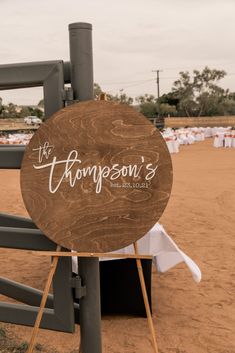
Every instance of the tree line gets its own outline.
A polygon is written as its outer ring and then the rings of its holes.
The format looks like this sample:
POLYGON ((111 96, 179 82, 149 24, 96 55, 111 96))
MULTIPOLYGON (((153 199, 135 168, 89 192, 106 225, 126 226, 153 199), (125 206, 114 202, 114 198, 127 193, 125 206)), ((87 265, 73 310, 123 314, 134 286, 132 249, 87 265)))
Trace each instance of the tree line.
POLYGON ((43 112, 43 100, 40 101, 37 106, 19 106, 15 104, 11 103, 7 104, 3 104, 3 100, 0 96, 0 119, 9 119, 24 118, 28 116, 36 116, 40 118, 43 118, 44 113, 43 112))
MULTIPOLYGON (((158 98, 150 94, 144 94, 134 98, 130 97, 122 90, 117 95, 106 94, 106 99, 134 106, 148 118, 152 118, 170 116, 193 117, 208 116, 231 115, 235 115, 235 92, 230 92, 229 89, 224 89, 218 84, 227 74, 224 70, 210 69, 207 65, 202 71, 194 70, 192 74, 187 71, 183 71, 179 72, 179 78, 173 82, 172 88, 170 92, 162 95, 158 98)), ((43 118, 43 100, 40 101, 36 107, 24 106, 20 109, 12 103, 5 105, 0 97, 0 118, 23 118, 30 115, 34 115, 43 118)), ((104 93, 99 84, 95 82, 94 87, 94 98, 99 99, 104 93)))
MULTIPOLYGON (((235 92, 230 92, 229 89, 224 89, 219 86, 219 81, 226 76, 226 72, 223 70, 210 69, 207 65, 202 71, 194 70, 192 74, 187 71, 181 71, 179 74, 179 78, 174 82, 170 92, 159 97, 159 99, 153 95, 149 94, 141 95, 135 98, 135 99, 140 111, 148 118, 154 118, 158 116, 172 116, 191 117, 210 116, 231 115, 235 115, 235 92)), ((108 95, 108 99, 115 100, 123 103, 132 104, 134 103, 134 99, 129 97, 124 93, 114 96, 108 95)), ((95 88, 98 94, 101 90, 99 85, 98 84, 95 88)))

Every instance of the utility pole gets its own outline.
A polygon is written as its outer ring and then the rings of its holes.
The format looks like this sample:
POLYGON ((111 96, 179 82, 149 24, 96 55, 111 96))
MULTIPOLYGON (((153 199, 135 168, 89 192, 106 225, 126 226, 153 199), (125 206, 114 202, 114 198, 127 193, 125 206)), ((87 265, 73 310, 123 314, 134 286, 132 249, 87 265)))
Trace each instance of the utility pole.
POLYGON ((158 69, 156 70, 152 70, 152 72, 156 72, 157 76, 156 78, 157 88, 157 98, 158 114, 158 119, 160 116, 160 108, 159 110, 160 106, 159 102, 160 92, 160 84, 159 73, 163 71, 164 70, 160 70, 158 69))
POLYGON ((160 117, 160 105, 159 101, 160 93, 160 85, 159 72, 162 72, 162 70, 152 70, 152 72, 156 72, 157 74, 156 82, 157 84, 157 115, 159 119, 160 117))
POLYGON ((159 73, 163 71, 164 70, 158 70, 160 69, 156 70, 152 70, 152 72, 156 72, 157 74, 156 80, 157 86, 157 97, 159 100, 160 94, 160 84, 159 73))

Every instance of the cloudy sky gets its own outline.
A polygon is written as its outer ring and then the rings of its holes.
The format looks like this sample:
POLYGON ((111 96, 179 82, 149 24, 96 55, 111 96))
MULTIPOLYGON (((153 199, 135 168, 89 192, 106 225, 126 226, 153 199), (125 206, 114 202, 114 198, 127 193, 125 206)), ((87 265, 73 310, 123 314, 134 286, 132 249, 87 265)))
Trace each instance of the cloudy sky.
MULTIPOLYGON (((235 0, 229 0, 82 0, 0 0, 1 19, 0 24, 0 64, 57 59, 69 60, 68 35, 68 24, 74 22, 90 22, 93 26, 93 40, 95 81, 99 83, 104 91, 114 94, 123 89, 128 95, 135 96, 145 93, 157 94, 155 75, 152 70, 160 69, 160 90, 162 94, 171 90, 172 84, 181 70, 202 69, 206 64, 211 68, 227 70, 227 77, 220 83, 223 87, 235 92, 235 47, 234 43, 235 25, 235 0)), ((5 103, 11 101, 18 104, 37 104, 42 95, 41 88, 27 90, 1 91, 0 95, 5 103)))

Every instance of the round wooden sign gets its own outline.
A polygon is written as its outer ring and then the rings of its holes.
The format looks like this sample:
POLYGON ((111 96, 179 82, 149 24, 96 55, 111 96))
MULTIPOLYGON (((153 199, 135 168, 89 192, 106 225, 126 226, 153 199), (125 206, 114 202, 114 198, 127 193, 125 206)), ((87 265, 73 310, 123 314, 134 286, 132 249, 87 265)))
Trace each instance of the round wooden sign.
POLYGON ((129 106, 103 101, 88 101, 69 106, 56 113, 47 121, 41 125, 26 148, 21 169, 21 191, 26 208, 33 221, 51 240, 65 248, 88 252, 106 252, 116 250, 131 244, 146 234, 159 219, 163 212, 169 199, 172 185, 172 169, 171 158, 164 140, 156 128, 142 115, 129 106))

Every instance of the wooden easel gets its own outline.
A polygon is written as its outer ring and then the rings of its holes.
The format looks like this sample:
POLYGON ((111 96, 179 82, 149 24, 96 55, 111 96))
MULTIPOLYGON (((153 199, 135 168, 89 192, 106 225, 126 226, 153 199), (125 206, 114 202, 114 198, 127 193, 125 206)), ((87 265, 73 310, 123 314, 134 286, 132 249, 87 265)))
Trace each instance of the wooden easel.
POLYGON ((77 256, 83 264, 82 257, 134 258, 136 261, 154 352, 158 353, 157 343, 140 259, 152 257, 138 254, 136 240, 140 238, 157 222, 164 210, 170 195, 172 183, 172 166, 170 154, 161 135, 149 121, 143 116, 130 107, 112 102, 101 102, 107 99, 106 95, 102 94, 99 101, 86 101, 71 105, 54 114, 48 121, 43 124, 43 129, 37 129, 37 137, 31 140, 24 154, 21 170, 21 189, 25 205, 32 219, 40 230, 50 239, 68 249, 89 249, 90 253, 78 252, 61 252, 59 248, 52 252, 35 252, 43 256, 53 256, 53 260, 39 310, 28 352, 32 352, 37 331, 39 327, 49 289, 58 261, 58 257, 65 256, 77 256), (96 249, 107 251, 120 248, 133 243, 135 254, 95 253, 96 249), (93 192, 89 185, 89 203, 84 187, 73 187, 87 176, 92 180, 93 192), (53 184, 54 163, 49 162, 53 159, 63 167, 53 184), (99 183, 95 181, 98 169, 102 164, 108 174, 104 177, 103 173, 99 183), (110 185, 109 192, 102 193, 102 182, 103 178, 110 185), (55 209, 60 209, 68 210, 65 219, 61 216, 61 212, 55 214, 55 209), (142 169, 140 183, 134 181, 142 169), (61 188, 52 202, 51 193, 56 193, 61 188), (120 197, 117 191, 118 187, 122 188, 120 197), (122 181, 119 185, 116 181, 120 176, 122 181), (35 197, 39 196, 36 205, 32 193, 35 197), (76 159, 81 151, 81 161, 76 159), (80 162, 86 167, 80 169, 80 162), (82 146, 81 150, 77 150, 77 145, 82 146), (121 220, 118 228, 116 220, 121 220), (76 172, 71 174, 72 166, 76 172), (66 134, 57 132, 66 130, 66 134), (131 217, 127 216, 131 208, 131 217), (90 217, 87 224, 87 212, 90 217), (157 203, 158 209, 152 206, 157 203), (42 184, 41 180, 49 181, 42 184), (108 233, 113 226, 113 232, 108 233), (96 200, 99 193, 99 202, 96 200), (79 165, 73 165, 79 161, 79 165))
POLYGON ((148 255, 142 255, 138 253, 138 249, 137 242, 133 243, 135 254, 123 254, 101 253, 90 253, 68 252, 61 252, 61 246, 57 246, 56 251, 32 251, 31 253, 43 256, 53 256, 53 258, 47 280, 43 293, 39 309, 35 323, 32 333, 27 353, 32 353, 35 345, 35 341, 40 325, 47 298, 48 296, 52 280, 58 264, 59 257, 69 256, 70 257, 74 256, 79 257, 102 257, 125 258, 132 258, 136 259, 137 268, 139 276, 143 298, 147 316, 149 328, 152 340, 152 344, 154 353, 158 353, 158 348, 153 323, 149 302, 147 294, 142 265, 141 259, 152 259, 152 256, 148 255))
POLYGON ((147 294, 145 280, 144 278, 142 265, 141 260, 138 256, 138 245, 136 241, 133 245, 135 251, 137 268, 139 276, 141 287, 144 303, 147 316, 148 323, 151 336, 152 340, 152 344, 154 353, 158 353, 158 347, 152 318, 149 302, 147 294))
MULTIPOLYGON (((41 321, 46 302, 50 288, 54 274, 56 270, 58 264, 59 256, 55 256, 52 261, 50 269, 46 283, 43 293, 39 309, 35 323, 28 348, 27 353, 32 353, 34 348, 36 336, 37 336, 38 331, 41 321)), ((58 246, 57 247, 56 252, 60 253, 62 247, 58 246)))

